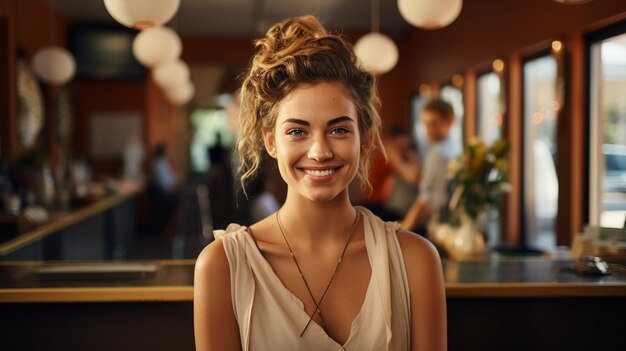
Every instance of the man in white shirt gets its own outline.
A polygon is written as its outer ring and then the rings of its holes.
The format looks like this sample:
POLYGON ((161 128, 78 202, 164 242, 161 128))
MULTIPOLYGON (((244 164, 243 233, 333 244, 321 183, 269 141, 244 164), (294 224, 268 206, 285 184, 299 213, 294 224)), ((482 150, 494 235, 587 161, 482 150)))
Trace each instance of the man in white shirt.
POLYGON ((428 221, 439 221, 441 211, 445 210, 449 196, 446 174, 448 162, 454 157, 454 149, 449 137, 451 127, 454 121, 454 110, 450 104, 440 99, 433 99, 427 103, 423 109, 421 119, 426 128, 429 145, 419 177, 419 195, 408 211, 401 224, 403 229, 412 230, 422 235, 426 235, 425 228, 428 221))

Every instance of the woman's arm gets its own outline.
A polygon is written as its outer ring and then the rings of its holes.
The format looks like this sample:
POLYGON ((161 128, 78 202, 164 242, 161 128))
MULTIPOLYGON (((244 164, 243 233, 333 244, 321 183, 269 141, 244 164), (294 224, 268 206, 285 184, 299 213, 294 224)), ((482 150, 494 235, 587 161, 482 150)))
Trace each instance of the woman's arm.
POLYGON ((385 146, 389 162, 399 176, 403 178, 407 183, 416 185, 417 186, 420 180, 420 175, 419 160, 415 151, 411 153, 409 159, 404 159, 402 156, 402 151, 396 146, 391 143, 387 143, 385 146))
POLYGON ((410 292, 411 314, 411 351, 424 350, 432 351, 447 350, 447 329, 445 287, 441 260, 435 247, 426 239, 408 231, 398 231, 398 237, 403 254, 406 268, 410 292))
POLYGON ((427 220, 431 212, 429 207, 427 203, 417 198, 410 207, 401 223, 401 228, 406 230, 410 230, 419 226, 422 226, 427 220))
POLYGON ((199 256, 196 262, 194 277, 194 326, 196 350, 200 351, 209 350, 241 350, 241 345, 238 326, 234 314, 231 295, 230 272, 229 266, 222 240, 217 240, 205 248, 199 256))

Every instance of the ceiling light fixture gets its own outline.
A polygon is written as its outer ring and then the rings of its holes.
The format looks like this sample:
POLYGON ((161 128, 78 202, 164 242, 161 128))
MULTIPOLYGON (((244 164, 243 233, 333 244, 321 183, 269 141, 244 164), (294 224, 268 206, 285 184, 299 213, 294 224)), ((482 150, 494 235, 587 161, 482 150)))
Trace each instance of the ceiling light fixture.
POLYGON ((141 30, 162 25, 169 21, 178 10, 180 4, 180 0, 104 0, 105 7, 111 16, 118 22, 125 26, 141 30))
POLYGON ((399 12, 405 20, 414 26, 425 29, 432 30, 443 28, 453 22, 459 15, 461 11, 463 2, 462 0, 398 0, 398 4, 399 12))
POLYGON ((56 46, 49 46, 36 52, 33 58, 32 65, 34 71, 39 78, 45 82, 52 85, 61 85, 69 81, 74 76, 76 65, 74 58, 70 52, 64 48, 56 46))
POLYGON ((61 85, 69 81, 74 75, 76 68, 75 60, 72 54, 66 49, 62 47, 54 45, 56 37, 56 27, 55 14, 52 9, 49 9, 50 29, 50 46, 40 49, 34 54, 32 62, 32 68, 38 78, 51 85, 61 85))
POLYGON ((365 69, 376 74, 382 74, 387 72, 394 68, 398 60, 399 55, 397 47, 391 38, 379 32, 379 0, 372 0, 371 32, 365 35, 358 40, 354 47, 355 53, 362 63, 365 69))
POLYGON ((141 31, 134 40, 132 49, 135 57, 139 62, 145 66, 150 67, 163 63, 176 60, 180 57, 182 50, 182 46, 181 39, 175 31, 167 27, 153 27, 141 31))
POLYGON ((189 102, 193 97, 195 93, 195 89, 193 84, 190 80, 186 80, 186 81, 179 85, 171 86, 164 90, 166 96, 171 103, 175 105, 183 105, 189 102))
POLYGON ((166 62, 155 67, 152 72, 152 77, 157 85, 163 89, 167 89, 167 87, 179 85, 189 80, 190 72, 189 68, 186 63, 179 59, 178 60, 166 62))

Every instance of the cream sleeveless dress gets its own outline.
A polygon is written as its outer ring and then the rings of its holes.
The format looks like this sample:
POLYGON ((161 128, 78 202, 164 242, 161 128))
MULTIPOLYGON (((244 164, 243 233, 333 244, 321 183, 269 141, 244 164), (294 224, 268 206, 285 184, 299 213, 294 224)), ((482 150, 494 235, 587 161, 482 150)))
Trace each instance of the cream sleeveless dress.
POLYGON ((299 336, 309 319, 301 300, 285 287, 258 249, 253 239, 243 226, 232 224, 225 230, 215 231, 215 237, 222 242, 229 262, 233 308, 239 327, 243 351, 256 350, 288 351, 301 350, 319 351, 328 350, 408 350, 410 346, 410 308, 408 283, 402 254, 396 235, 399 225, 395 222, 384 222, 366 209, 357 206, 364 220, 365 242, 372 273, 363 304, 360 311, 352 322, 350 335, 344 345, 337 343, 313 320, 303 336, 299 336))

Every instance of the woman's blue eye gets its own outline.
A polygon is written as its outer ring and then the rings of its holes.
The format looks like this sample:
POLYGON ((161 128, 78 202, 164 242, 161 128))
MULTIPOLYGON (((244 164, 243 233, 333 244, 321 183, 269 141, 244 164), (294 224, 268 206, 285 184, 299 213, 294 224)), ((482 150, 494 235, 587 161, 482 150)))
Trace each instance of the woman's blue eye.
POLYGON ((336 127, 338 128, 333 128, 330 133, 342 135, 347 134, 351 131, 350 130, 346 128, 342 127, 336 127))
POLYGON ((304 135, 304 131, 300 129, 292 129, 287 131, 287 135, 296 136, 302 136, 304 135))

